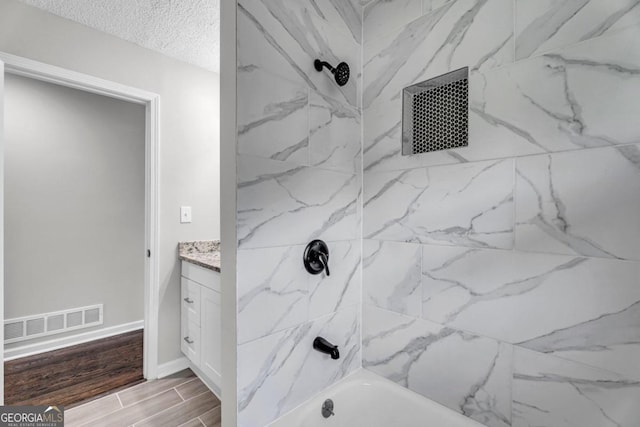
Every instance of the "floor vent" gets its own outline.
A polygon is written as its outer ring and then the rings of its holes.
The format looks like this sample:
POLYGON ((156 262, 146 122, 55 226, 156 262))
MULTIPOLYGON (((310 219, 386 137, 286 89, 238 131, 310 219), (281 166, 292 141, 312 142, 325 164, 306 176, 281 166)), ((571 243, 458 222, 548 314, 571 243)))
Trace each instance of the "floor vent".
POLYGON ((7 344, 75 330, 97 326, 103 324, 103 304, 96 305, 54 312, 5 320, 4 325, 4 342, 7 344))

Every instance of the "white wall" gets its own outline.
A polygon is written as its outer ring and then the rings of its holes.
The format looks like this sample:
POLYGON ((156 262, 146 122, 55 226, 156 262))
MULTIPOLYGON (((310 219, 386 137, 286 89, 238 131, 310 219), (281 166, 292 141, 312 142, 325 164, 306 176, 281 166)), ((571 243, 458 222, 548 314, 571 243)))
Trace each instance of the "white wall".
POLYGON ((5 78, 5 232, 5 313, 7 319, 104 303, 104 328, 144 319, 145 179, 145 106, 8 74, 5 78))
POLYGON ((156 93, 161 97, 160 134, 160 274, 161 306, 159 348, 159 362, 163 363, 181 356, 179 346, 180 334, 179 265, 176 254, 178 241, 219 238, 219 75, 166 57, 111 36, 11 0, 3 0, 0 4, 0 50, 156 93), (193 206, 193 224, 179 225, 179 208, 182 204, 193 206))

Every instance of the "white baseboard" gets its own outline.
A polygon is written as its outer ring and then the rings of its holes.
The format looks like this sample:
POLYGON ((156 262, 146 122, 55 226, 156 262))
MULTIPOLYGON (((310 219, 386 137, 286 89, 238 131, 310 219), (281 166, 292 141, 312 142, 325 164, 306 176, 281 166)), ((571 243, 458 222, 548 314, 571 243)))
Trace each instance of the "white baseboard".
POLYGON ((144 320, 124 324, 100 329, 71 336, 59 338, 38 343, 16 347, 4 350, 4 361, 8 361, 23 357, 30 356, 67 347, 80 344, 129 332, 142 329, 144 328, 144 320))
POLYGON ((189 360, 184 356, 166 363, 160 364, 157 369, 158 378, 163 378, 183 370, 189 368, 189 360))

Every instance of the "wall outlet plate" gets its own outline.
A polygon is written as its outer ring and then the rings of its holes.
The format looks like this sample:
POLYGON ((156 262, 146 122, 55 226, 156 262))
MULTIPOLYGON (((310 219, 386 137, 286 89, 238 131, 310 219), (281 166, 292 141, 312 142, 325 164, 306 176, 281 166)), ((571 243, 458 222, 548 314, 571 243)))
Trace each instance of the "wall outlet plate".
POLYGON ((192 221, 192 210, 190 206, 182 206, 180 209, 180 223, 191 223, 192 221))

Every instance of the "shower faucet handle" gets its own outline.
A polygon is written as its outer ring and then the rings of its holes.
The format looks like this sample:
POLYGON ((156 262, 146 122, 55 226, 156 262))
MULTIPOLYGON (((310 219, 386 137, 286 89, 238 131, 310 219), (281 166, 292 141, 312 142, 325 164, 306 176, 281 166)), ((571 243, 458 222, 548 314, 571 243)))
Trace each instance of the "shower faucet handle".
POLYGON ((328 263, 329 257, 329 249, 325 242, 321 240, 312 240, 307 246, 304 251, 303 258, 303 262, 306 270, 311 274, 315 275, 324 271, 328 277, 330 274, 328 263))
POLYGON ((323 268, 326 273, 327 276, 330 276, 330 273, 328 263, 328 254, 325 254, 321 252, 318 255, 318 259, 322 265, 323 268))

